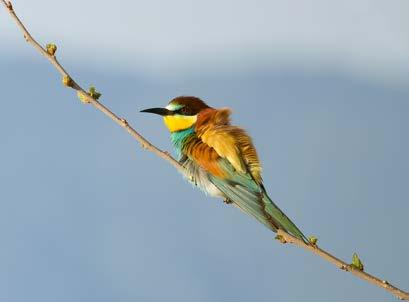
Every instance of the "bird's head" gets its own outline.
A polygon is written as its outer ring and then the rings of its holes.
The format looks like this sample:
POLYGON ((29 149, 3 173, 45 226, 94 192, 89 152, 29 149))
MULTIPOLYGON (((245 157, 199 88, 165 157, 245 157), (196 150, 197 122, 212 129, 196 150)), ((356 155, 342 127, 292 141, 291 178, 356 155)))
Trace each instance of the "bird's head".
POLYGON ((173 99, 169 103, 165 108, 152 108, 143 110, 140 112, 145 112, 157 114, 163 116, 165 125, 166 125, 170 132, 175 132, 187 129, 193 126, 196 122, 197 118, 201 111, 211 108, 204 102, 200 99, 196 97, 188 96, 181 96, 173 99))

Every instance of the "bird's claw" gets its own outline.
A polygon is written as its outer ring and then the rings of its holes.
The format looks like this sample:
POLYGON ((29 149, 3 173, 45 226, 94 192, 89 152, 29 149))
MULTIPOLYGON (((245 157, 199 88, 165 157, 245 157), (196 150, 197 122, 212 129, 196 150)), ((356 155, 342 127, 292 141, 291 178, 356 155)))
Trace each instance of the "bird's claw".
POLYGON ((231 199, 226 198, 222 200, 224 201, 223 202, 226 204, 231 204, 234 202, 230 200, 231 199))

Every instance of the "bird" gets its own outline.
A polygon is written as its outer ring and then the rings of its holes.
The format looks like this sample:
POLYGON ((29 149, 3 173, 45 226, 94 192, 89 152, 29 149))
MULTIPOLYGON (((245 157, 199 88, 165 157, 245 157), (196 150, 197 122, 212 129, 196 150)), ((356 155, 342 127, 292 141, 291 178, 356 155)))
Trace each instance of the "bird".
POLYGON ((222 199, 225 203, 234 205, 247 214, 255 218, 270 230, 276 232, 280 229, 308 244, 308 239, 299 229, 270 198, 263 184, 261 163, 251 138, 244 129, 231 124, 231 110, 227 108, 217 109, 209 106, 200 98, 192 96, 179 96, 171 100, 165 108, 152 108, 141 110, 141 112, 156 114, 163 117, 164 123, 170 132, 170 137, 180 164, 183 168, 183 174, 187 180, 210 196, 222 199))

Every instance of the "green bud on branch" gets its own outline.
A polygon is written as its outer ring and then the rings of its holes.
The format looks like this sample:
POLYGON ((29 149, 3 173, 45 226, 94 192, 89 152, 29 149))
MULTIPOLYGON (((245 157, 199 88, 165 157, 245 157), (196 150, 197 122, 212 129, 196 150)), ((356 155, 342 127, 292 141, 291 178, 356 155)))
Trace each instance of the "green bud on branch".
POLYGON ((46 50, 49 55, 54 56, 57 50, 57 46, 55 44, 51 43, 47 44, 46 45, 46 50))
POLYGON ((317 237, 313 236, 309 236, 308 239, 309 243, 314 246, 316 246, 318 239, 317 237))
POLYGON ((96 100, 98 100, 101 96, 102 94, 98 92, 94 86, 91 86, 89 89, 89 95, 96 100))
POLYGON ((83 104, 89 104, 90 102, 88 98, 89 96, 84 93, 85 92, 79 91, 78 90, 77 95, 78 97, 83 104))
POLYGON ((351 266, 358 270, 362 271, 364 270, 364 266, 362 262, 356 253, 354 253, 352 257, 352 261, 351 266))
POLYGON ((62 80, 63 85, 67 87, 72 87, 73 83, 72 79, 67 75, 65 75, 62 80))

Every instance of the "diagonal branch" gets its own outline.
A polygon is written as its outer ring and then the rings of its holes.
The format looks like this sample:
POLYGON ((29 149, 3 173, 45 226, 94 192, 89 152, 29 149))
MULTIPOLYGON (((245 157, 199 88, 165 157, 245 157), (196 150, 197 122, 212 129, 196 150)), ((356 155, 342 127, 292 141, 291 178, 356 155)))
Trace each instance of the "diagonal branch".
POLYGON ((284 243, 288 243, 292 244, 309 251, 317 255, 336 266, 344 271, 349 272, 357 277, 384 289, 390 292, 394 295, 401 300, 409 300, 409 293, 402 290, 390 284, 387 280, 383 280, 371 275, 356 267, 343 261, 326 251, 313 244, 310 245, 306 244, 301 240, 281 230, 278 230, 278 235, 283 239, 279 239, 284 243))
POLYGON ((52 65, 56 68, 63 78, 63 81, 68 78, 66 85, 77 91, 78 95, 83 102, 91 104, 97 109, 102 112, 123 128, 136 140, 141 143, 142 147, 154 153, 174 166, 177 170, 183 171, 183 167, 167 152, 159 149, 147 140, 132 127, 128 123, 125 119, 119 117, 108 108, 87 92, 78 84, 71 77, 58 61, 55 55, 50 53, 33 38, 19 18, 17 16, 10 1, 1 0, 11 16, 17 24, 17 25, 22 32, 26 41, 30 44, 42 55, 49 60, 52 65))
MULTIPOLYGON (((95 108, 103 113, 124 129, 147 150, 152 152, 172 165, 180 172, 184 171, 184 167, 167 152, 159 149, 151 143, 140 134, 123 118, 119 117, 103 104, 98 101, 94 93, 85 91, 80 85, 73 80, 69 74, 58 61, 55 56, 56 46, 52 45, 54 49, 44 48, 33 38, 16 14, 10 1, 0 0, 7 10, 23 34, 26 41, 30 44, 42 55, 49 60, 52 65, 56 68, 63 78, 64 85, 76 90, 79 97, 82 102, 93 105, 95 108)), ((278 230, 278 237, 281 242, 292 244, 309 251, 333 264, 343 270, 349 272, 357 277, 377 286, 383 288, 402 300, 409 300, 409 293, 402 290, 390 284, 388 281, 380 279, 363 271, 363 269, 358 268, 341 260, 320 248, 315 244, 308 244, 290 235, 282 230, 278 230)))

